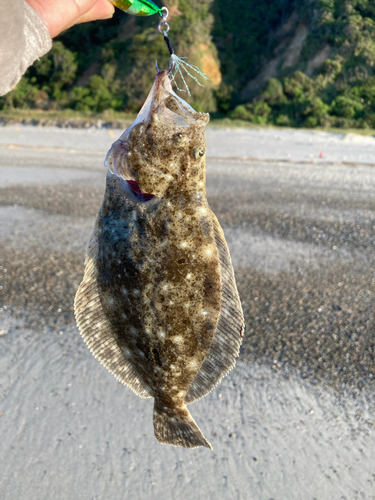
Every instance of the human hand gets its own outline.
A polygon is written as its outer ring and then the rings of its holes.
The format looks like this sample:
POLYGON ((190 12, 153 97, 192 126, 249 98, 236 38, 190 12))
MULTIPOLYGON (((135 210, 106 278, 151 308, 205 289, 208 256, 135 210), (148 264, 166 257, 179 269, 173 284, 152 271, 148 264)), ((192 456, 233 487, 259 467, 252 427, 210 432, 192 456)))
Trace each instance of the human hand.
POLYGON ((64 30, 76 24, 102 19, 107 19, 112 17, 114 12, 114 6, 107 0, 26 0, 27 3, 38 13, 45 23, 48 28, 51 38, 55 37, 64 30))

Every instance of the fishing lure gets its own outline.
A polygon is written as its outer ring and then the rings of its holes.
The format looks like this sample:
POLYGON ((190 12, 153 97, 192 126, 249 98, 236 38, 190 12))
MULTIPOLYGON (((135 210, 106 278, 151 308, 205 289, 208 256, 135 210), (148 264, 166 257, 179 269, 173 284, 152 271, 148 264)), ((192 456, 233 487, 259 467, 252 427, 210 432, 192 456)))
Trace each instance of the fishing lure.
MULTIPOLYGON (((191 94, 189 88, 183 75, 182 70, 196 82, 199 86, 204 86, 195 76, 191 74, 190 70, 195 72, 208 81, 208 78, 197 66, 188 64, 184 59, 186 59, 186 57, 181 58, 176 55, 173 48, 172 44, 168 36, 169 25, 166 21, 168 14, 168 9, 164 8, 167 12, 162 15, 162 20, 159 25, 159 31, 163 34, 165 42, 168 48, 170 55, 170 64, 168 73, 171 83, 173 80, 178 90, 182 92, 186 91, 190 97, 191 94), (176 79, 177 74, 179 74, 185 86, 186 90, 179 88, 176 79)), ((157 71, 159 71, 158 67, 156 62, 157 71)))
POLYGON ((162 10, 153 2, 149 0, 110 0, 112 4, 129 14, 139 16, 150 16, 158 13, 162 16, 162 10))
MULTIPOLYGON (((171 42, 167 34, 170 28, 167 20, 169 13, 168 9, 165 7, 160 8, 153 2, 149 0, 110 0, 112 4, 129 14, 139 16, 150 16, 158 13, 162 18, 158 26, 159 31, 163 36, 170 54, 170 61, 168 74, 171 82, 174 82, 177 88, 181 92, 187 92, 190 97, 191 95, 190 91, 182 71, 183 71, 195 81, 199 85, 203 87, 204 85, 191 73, 194 72, 201 76, 203 79, 208 80, 208 78, 197 66, 189 64, 185 61, 186 57, 178 57, 175 53, 171 42), (176 80, 177 75, 179 75, 185 87, 185 89, 180 88, 176 80)), ((158 66, 156 61, 157 72, 159 70, 158 66)))

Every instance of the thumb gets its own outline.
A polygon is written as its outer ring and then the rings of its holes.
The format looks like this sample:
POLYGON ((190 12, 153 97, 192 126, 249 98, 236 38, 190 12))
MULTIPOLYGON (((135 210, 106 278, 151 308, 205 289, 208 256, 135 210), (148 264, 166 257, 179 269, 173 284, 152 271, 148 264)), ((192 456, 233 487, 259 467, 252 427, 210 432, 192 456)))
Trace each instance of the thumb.
POLYGON ((98 0, 96 4, 87 12, 75 20, 74 24, 77 24, 99 20, 112 18, 115 11, 114 6, 107 0, 98 0))
POLYGON ((51 38, 55 37, 62 31, 80 22, 85 22, 112 17, 114 11, 114 7, 109 0, 26 0, 29 5, 38 13, 48 27, 51 38))

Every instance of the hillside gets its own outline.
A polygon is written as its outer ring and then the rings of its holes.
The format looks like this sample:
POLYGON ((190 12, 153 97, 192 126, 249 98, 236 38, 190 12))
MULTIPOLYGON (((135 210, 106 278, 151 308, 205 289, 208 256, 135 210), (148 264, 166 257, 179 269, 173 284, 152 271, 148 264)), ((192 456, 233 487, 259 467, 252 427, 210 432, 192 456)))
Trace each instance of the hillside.
MULTIPOLYGON (((266 2, 251 0, 240 0, 230 5, 222 0, 169 0, 166 4, 171 10, 171 27, 170 36, 178 55, 189 57, 190 64, 196 64, 211 78, 204 88, 189 80, 192 96, 188 100, 197 109, 258 123, 294 126, 331 126, 349 128, 375 128, 375 5, 373 0, 270 0, 266 2)), ((168 67, 168 54, 161 35, 155 30, 159 18, 135 18, 118 11, 113 19, 74 27, 55 40, 53 49, 30 69, 15 90, 0 100, 1 109, 22 108, 35 108, 52 110, 68 108, 79 111, 101 112, 107 109, 118 111, 135 112, 139 109, 152 83, 156 58, 160 67, 168 67)))

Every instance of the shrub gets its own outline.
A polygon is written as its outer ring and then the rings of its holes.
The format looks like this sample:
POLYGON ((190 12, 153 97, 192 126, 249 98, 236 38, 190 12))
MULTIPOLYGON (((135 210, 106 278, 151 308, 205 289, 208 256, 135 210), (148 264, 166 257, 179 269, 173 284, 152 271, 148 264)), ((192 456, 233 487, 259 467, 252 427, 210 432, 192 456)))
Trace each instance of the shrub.
POLYGON ((324 119, 328 114, 330 107, 326 104, 318 97, 311 100, 305 111, 305 115, 308 117, 310 125, 307 126, 314 126, 321 124, 324 119), (315 125, 311 124, 315 122, 315 125))
POLYGON ((311 79, 305 74, 300 71, 296 71, 292 76, 284 78, 284 88, 286 96, 293 97, 302 98, 307 95, 310 95, 313 91, 313 80, 311 79))
POLYGON ((215 97, 219 111, 226 113, 229 111, 231 104, 233 92, 233 86, 225 84, 226 83, 222 83, 219 87, 215 92, 215 97))
POLYGON ((342 66, 340 62, 335 60, 328 59, 324 62, 323 67, 323 73, 334 77, 338 76, 341 72, 342 70, 342 66))
POLYGON ((230 117, 234 119, 247 120, 251 120, 252 115, 245 105, 237 105, 230 115, 230 117))
POLYGON ((11 92, 0 98, 0 109, 4 109, 4 110, 16 108, 27 109, 33 106, 37 98, 39 92, 37 87, 33 85, 24 77, 20 81, 16 87, 11 92))
POLYGON ((290 126, 291 124, 290 118, 287 115, 281 114, 276 118, 275 123, 276 125, 283 126, 290 126))
POLYGON ((263 124, 267 123, 268 119, 269 116, 272 110, 272 108, 265 102, 258 102, 260 103, 256 103, 253 107, 253 112, 252 121, 255 123, 263 124))
POLYGON ((347 118, 354 118, 356 114, 360 113, 363 109, 363 105, 359 102, 344 96, 339 96, 332 104, 332 109, 335 114, 340 117, 347 118))
POLYGON ((281 81, 275 78, 270 78, 267 83, 265 90, 261 93, 261 98, 263 99, 272 106, 275 105, 287 103, 287 99, 284 93, 283 85, 281 81))
POLYGON ((93 75, 90 79, 86 87, 75 87, 69 95, 68 98, 70 107, 80 111, 88 111, 101 112, 108 109, 113 109, 117 110, 123 108, 123 101, 115 96, 111 89, 111 83, 107 81, 100 75, 93 75))
POLYGON ((368 122, 368 124, 371 128, 375 128, 375 113, 371 113, 368 117, 367 124, 368 122))
POLYGON ((29 69, 26 75, 32 83, 36 84, 41 89, 47 92, 49 96, 55 99, 61 99, 65 95, 64 91, 75 81, 77 70, 76 55, 65 47, 62 42, 58 41, 53 44, 52 49, 29 69))
POLYGON ((310 116, 306 119, 305 124, 305 126, 309 128, 313 128, 317 126, 318 126, 318 120, 314 116, 310 116))

